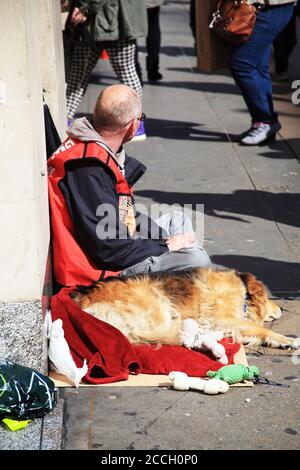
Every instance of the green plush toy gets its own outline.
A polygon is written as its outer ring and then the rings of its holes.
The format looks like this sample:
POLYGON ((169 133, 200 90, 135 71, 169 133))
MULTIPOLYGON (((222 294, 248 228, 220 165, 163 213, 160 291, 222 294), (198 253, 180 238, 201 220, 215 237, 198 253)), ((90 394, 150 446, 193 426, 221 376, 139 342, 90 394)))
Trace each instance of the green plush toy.
POLYGON ((256 366, 252 366, 248 367, 240 364, 234 365, 229 365, 222 367, 217 371, 208 371, 207 376, 222 380, 229 384, 233 384, 245 381, 246 380, 253 380, 254 376, 259 376, 259 370, 256 366))

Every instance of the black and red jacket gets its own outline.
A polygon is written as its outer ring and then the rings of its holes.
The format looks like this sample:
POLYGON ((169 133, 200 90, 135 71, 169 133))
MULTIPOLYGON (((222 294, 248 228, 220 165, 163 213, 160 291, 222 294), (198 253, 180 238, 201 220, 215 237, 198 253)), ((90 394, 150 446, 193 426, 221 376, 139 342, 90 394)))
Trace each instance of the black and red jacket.
MULTIPOLYGON (((102 146, 97 142, 86 143, 69 137, 59 148, 48 161, 48 174, 52 232, 53 265, 55 280, 60 284, 67 286, 73 286, 79 284, 88 285, 92 282, 112 275, 116 275, 124 269, 142 261, 150 256, 158 256, 169 250, 162 239, 154 240, 129 236, 121 239, 117 237, 121 228, 124 234, 124 225, 119 216, 119 210, 120 198, 132 198, 132 192, 131 187, 144 172, 146 168, 136 160, 126 156, 125 163, 126 180, 113 155, 106 146, 102 146), (101 217, 97 216, 97 208, 102 204, 112 204, 116 209, 117 220, 112 221, 116 227, 116 237, 110 238, 98 238, 96 229, 101 217)), ((154 221, 149 220, 149 232, 154 221)))

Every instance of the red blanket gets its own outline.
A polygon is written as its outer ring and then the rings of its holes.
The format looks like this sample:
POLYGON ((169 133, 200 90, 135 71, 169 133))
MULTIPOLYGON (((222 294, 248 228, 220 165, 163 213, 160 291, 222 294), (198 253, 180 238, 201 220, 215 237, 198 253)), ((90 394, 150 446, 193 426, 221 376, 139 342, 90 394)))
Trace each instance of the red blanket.
MULTIPOLYGON (((173 370, 185 372, 191 376, 205 376, 208 370, 218 370, 223 364, 202 353, 187 349, 181 346, 164 346, 159 347, 147 345, 132 345, 119 330, 83 311, 72 301, 69 295, 72 289, 65 288, 51 298, 51 309, 52 321, 62 318, 65 338, 69 345, 71 353, 77 367, 81 367, 85 358, 88 364, 88 371, 85 377, 86 381, 92 384, 103 384, 128 379, 129 373, 166 374, 173 370)), ((234 356, 241 346, 222 339, 230 363, 233 363, 234 356)))

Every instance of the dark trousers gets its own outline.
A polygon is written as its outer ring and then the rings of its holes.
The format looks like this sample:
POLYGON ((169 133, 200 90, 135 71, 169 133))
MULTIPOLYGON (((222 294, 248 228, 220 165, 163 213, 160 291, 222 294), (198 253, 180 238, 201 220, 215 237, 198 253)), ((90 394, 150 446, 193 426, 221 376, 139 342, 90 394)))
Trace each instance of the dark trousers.
POLYGON ((288 24, 275 40, 273 44, 274 50, 275 69, 278 74, 288 71, 288 63, 290 55, 294 48, 297 43, 296 24, 296 10, 294 14, 288 24))
POLYGON ((195 39, 196 37, 196 23, 195 6, 195 0, 190 0, 190 22, 189 24, 193 35, 195 39))
POLYGON ((146 63, 148 74, 154 73, 158 72, 159 68, 159 56, 161 40, 161 34, 159 20, 160 11, 160 7, 159 6, 150 8, 147 9, 148 21, 148 34, 146 40, 147 56, 146 63))
POLYGON ((294 11, 294 7, 292 3, 275 6, 266 7, 258 12, 255 28, 249 40, 244 45, 233 46, 230 64, 231 73, 240 89, 253 122, 277 123, 278 119, 277 113, 273 110, 272 84, 269 70, 269 66, 272 44, 277 37, 284 29, 290 21, 294 11))

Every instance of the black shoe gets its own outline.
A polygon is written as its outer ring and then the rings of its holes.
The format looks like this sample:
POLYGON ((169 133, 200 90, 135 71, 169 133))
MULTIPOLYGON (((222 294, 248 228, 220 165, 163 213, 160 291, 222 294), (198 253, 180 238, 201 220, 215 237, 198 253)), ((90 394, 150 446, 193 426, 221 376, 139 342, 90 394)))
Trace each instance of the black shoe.
POLYGON ((156 71, 157 72, 148 72, 148 81, 151 82, 155 82, 160 80, 163 79, 163 75, 160 73, 156 71))

